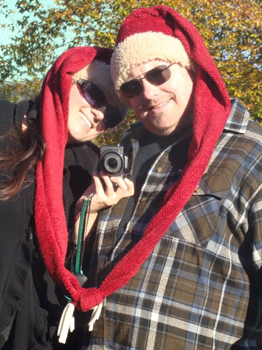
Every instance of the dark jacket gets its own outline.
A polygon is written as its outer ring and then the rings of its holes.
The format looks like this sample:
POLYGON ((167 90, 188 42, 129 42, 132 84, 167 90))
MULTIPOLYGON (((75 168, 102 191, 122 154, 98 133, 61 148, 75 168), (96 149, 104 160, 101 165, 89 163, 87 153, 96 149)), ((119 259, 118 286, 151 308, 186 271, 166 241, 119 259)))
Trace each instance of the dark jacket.
MULTIPOLYGON (((0 258, 0 348, 9 350, 52 349, 52 343, 56 336, 55 332, 66 300, 62 294, 56 287, 45 268, 38 249, 34 226, 34 203, 35 183, 26 187, 14 198, 4 203, 0 201, 0 245, 1 249, 0 258)), ((72 227, 75 203, 84 191, 90 184, 92 179, 91 174, 96 168, 98 157, 98 148, 88 141, 88 143, 68 146, 65 151, 64 184, 63 188, 65 209, 68 225, 72 227)), ((30 110, 35 109, 34 103, 24 102, 17 105, 0 100, 0 128, 2 136, 13 124, 21 124, 23 115, 30 110)), ((73 249, 73 243, 69 243, 69 248, 73 249)))

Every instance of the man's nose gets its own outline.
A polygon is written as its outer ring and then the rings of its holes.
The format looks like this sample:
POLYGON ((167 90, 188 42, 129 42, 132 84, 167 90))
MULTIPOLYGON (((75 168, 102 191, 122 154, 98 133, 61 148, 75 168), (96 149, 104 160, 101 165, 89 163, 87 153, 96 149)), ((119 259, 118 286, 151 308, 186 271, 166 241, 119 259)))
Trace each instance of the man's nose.
POLYGON ((143 88, 142 94, 146 99, 150 100, 155 97, 158 93, 159 91, 159 87, 154 85, 146 80, 147 79, 142 79, 141 81, 143 88))

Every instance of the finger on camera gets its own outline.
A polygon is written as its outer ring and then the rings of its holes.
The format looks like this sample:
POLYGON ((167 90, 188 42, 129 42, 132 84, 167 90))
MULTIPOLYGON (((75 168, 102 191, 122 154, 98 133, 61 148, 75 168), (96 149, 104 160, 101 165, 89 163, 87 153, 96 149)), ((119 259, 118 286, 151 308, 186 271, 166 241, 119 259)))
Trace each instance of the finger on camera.
POLYGON ((120 176, 116 176, 118 177, 111 177, 111 181, 117 184, 119 188, 123 190, 128 191, 130 188, 131 181, 124 178, 120 176))
POLYGON ((105 179, 105 181, 99 177, 94 175, 93 180, 94 178, 95 192, 101 196, 106 195, 104 194, 108 195, 112 190, 112 186, 111 182, 107 182, 105 179))
POLYGON ((106 191, 110 191, 113 190, 114 186, 114 184, 109 176, 105 175, 103 175, 102 178, 102 180, 104 184, 104 188, 106 191))
POLYGON ((128 193, 129 191, 130 195, 133 195, 134 193, 134 185, 133 181, 127 178, 124 178, 124 180, 128 188, 128 193))
POLYGON ((100 178, 97 174, 93 174, 93 180, 95 185, 96 191, 99 190, 103 189, 103 184, 100 178))
POLYGON ((100 174, 100 176, 103 180, 104 181, 108 183, 109 184, 117 183, 118 185, 118 179, 122 178, 119 176, 110 176, 101 171, 100 174))

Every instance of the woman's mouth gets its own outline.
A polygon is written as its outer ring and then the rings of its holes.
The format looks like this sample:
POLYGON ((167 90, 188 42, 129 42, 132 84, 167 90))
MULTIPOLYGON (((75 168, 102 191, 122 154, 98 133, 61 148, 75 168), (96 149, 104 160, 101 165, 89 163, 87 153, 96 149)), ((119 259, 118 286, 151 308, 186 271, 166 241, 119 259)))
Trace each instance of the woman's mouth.
POLYGON ((90 129, 92 128, 92 124, 91 123, 87 118, 85 114, 81 111, 80 112, 81 116, 84 121, 90 129))

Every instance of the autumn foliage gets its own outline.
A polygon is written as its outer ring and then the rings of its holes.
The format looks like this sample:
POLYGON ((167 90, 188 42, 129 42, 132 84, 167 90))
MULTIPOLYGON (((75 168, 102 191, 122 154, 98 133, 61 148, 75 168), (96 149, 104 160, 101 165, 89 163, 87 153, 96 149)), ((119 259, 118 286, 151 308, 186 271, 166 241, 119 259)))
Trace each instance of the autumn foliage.
MULTIPOLYGON (((262 123, 262 7, 261 0, 218 0, 214 1, 200 0, 155 1, 147 0, 141 1, 121 0, 97 1, 83 0, 54 0, 54 7, 47 6, 45 0, 16 0, 16 10, 9 8, 5 0, 0 0, 0 12, 8 18, 16 18, 8 27, 15 33, 9 46, 1 45, 0 70, 1 97, 16 100, 22 96, 32 96, 39 91, 42 79, 57 56, 70 47, 78 45, 99 45, 113 48, 117 31, 122 20, 134 9, 138 7, 148 7, 159 4, 169 5, 174 8, 194 24, 200 32, 224 80, 231 97, 238 97, 250 111, 251 117, 262 123)), ((135 118, 131 112, 124 124, 111 133, 102 137, 98 142, 109 143, 116 143, 123 132, 135 118)), ((7 26, 6 22, 1 24, 2 28, 7 26)))

